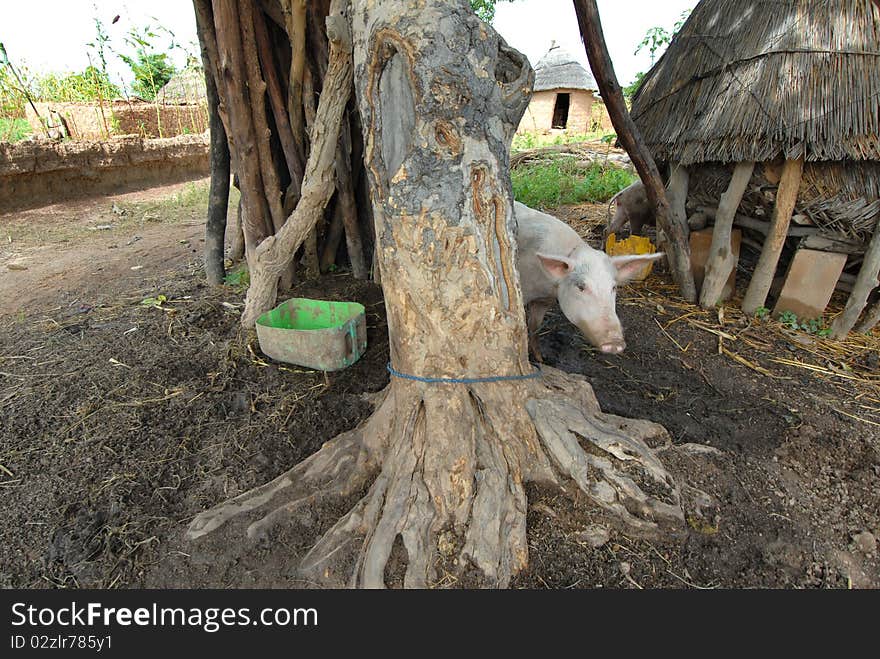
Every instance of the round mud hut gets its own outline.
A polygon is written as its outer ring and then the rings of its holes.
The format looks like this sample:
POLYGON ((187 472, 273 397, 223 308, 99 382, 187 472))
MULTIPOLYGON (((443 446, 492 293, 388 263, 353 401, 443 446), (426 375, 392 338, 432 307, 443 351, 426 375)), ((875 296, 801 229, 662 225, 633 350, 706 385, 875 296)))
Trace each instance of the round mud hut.
POLYGON ((870 332, 880 318, 880 303, 876 301, 880 256, 880 0, 701 0, 659 61, 646 76, 633 101, 632 117, 657 161, 669 167, 671 194, 685 195, 692 230, 714 221, 714 227, 690 234, 696 279, 702 280, 700 303, 712 307, 730 293, 740 244, 759 254, 741 305, 748 314, 759 312, 775 297, 775 315, 788 311, 803 319, 821 316, 836 287, 850 293, 849 302, 832 327, 835 336, 844 336, 862 317, 857 329, 870 332))
POLYGON ((534 94, 518 128, 518 132, 535 132, 546 133, 556 129, 582 133, 613 129, 603 101, 598 95, 598 85, 592 75, 567 51, 553 42, 549 50, 534 67, 535 73, 534 94))

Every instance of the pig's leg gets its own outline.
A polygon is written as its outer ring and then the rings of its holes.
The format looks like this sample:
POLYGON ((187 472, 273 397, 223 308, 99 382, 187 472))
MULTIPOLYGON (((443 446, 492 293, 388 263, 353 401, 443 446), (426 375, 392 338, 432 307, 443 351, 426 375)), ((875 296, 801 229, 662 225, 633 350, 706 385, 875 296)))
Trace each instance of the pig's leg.
POLYGON ((619 234, 621 230, 630 220, 629 215, 625 208, 618 202, 613 218, 606 232, 606 236, 612 233, 619 234))
POLYGON ((529 341, 528 341, 530 350, 538 363, 543 363, 543 358, 540 350, 538 336, 538 331, 543 321, 544 316, 552 304, 544 300, 534 300, 528 305, 527 312, 527 322, 529 341))
POLYGON ((638 213, 634 213, 629 216, 630 231, 630 235, 633 236, 639 235, 640 236, 644 235, 643 228, 646 223, 644 217, 638 213))

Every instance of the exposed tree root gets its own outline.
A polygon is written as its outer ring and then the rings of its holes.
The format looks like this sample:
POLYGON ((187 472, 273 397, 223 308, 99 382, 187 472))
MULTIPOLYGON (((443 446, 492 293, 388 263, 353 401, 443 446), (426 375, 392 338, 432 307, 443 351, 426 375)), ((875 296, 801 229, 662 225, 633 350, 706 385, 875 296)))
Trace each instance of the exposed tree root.
POLYGON ((303 575, 321 584, 354 587, 384 587, 389 558, 399 538, 407 554, 405 587, 426 587, 437 581, 438 567, 462 571, 476 567, 486 586, 503 587, 528 563, 525 482, 536 482, 581 490, 616 524, 631 533, 655 537, 679 532, 685 526, 678 488, 649 446, 668 443, 666 431, 657 424, 602 414, 587 380, 546 368, 540 380, 472 385, 431 385, 395 380, 374 415, 358 428, 329 441, 319 452, 274 480, 199 515, 188 528, 187 538, 196 539, 232 520, 246 524, 249 538, 264 537, 270 528, 323 501, 349 497, 369 486, 365 495, 310 550, 299 567, 303 575))

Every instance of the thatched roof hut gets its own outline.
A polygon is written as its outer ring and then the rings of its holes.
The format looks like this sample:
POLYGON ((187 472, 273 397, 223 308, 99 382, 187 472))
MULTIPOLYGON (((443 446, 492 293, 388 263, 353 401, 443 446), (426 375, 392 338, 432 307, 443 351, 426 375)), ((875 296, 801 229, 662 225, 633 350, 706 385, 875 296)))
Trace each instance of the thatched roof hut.
POLYGON ((590 91, 594 92, 598 90, 598 85, 592 75, 566 50, 561 47, 554 41, 548 51, 534 67, 535 73, 534 92, 561 89, 573 89, 590 91))
POLYGON ((199 104, 206 103, 206 90, 204 72, 201 66, 190 66, 171 78, 157 93, 156 102, 162 104, 199 104))
POLYGON ((573 56, 554 41, 547 52, 535 66, 535 80, 533 97, 518 130, 525 131, 546 131, 554 129, 562 129, 589 132, 611 128, 611 124, 603 103, 597 94, 598 86, 591 73, 580 64, 573 56))
MULTIPOLYGON (((866 0, 701 0, 659 61, 647 75, 633 102, 632 117, 657 160, 686 167, 690 175, 690 202, 718 201, 737 163, 759 163, 741 194, 740 212, 769 219, 783 190, 778 185, 783 163, 799 163, 793 192, 795 221, 866 242, 875 232, 880 212, 880 2, 866 0)), ((763 260, 775 267, 778 255, 763 260)))

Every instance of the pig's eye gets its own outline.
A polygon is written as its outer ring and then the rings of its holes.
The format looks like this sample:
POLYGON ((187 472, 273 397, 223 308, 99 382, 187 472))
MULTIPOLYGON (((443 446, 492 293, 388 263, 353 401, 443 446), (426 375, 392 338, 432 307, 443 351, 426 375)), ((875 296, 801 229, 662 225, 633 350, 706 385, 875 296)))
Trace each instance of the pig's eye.
POLYGON ((583 293, 585 293, 589 291, 589 287, 585 284, 582 283, 577 286, 579 291, 583 293))

